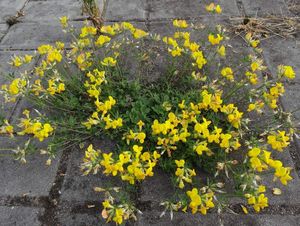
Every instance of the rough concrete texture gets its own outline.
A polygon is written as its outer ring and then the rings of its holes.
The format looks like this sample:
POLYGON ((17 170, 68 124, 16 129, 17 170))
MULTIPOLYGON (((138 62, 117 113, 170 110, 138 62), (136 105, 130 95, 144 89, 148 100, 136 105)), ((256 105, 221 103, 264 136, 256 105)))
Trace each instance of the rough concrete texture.
POLYGON ((200 214, 193 214, 195 215, 188 213, 189 214, 181 213, 174 213, 174 216, 172 221, 170 217, 170 212, 167 211, 163 217, 160 217, 162 211, 146 211, 141 215, 140 214, 139 219, 137 223, 138 226, 148 226, 152 225, 159 226, 163 226, 167 225, 174 226, 176 225, 181 226, 189 226, 200 225, 207 226, 216 225, 220 225, 220 220, 217 214, 211 214, 204 216, 200 214))
MULTIPOLYGON (((205 0, 206 1, 194 0, 163 0, 165 1, 157 0, 151 0, 149 2, 150 20, 154 19, 171 18, 193 18, 202 16, 208 14, 205 9, 205 5, 211 3, 211 1, 205 0)), ((239 11, 235 0, 222 0, 217 2, 222 6, 224 11, 224 15, 239 15, 239 11)))
MULTIPOLYGON (((64 182, 62 187, 61 194, 61 199, 69 201, 100 201, 104 198, 102 193, 96 193, 93 189, 94 187, 98 187, 121 186, 120 181, 119 183, 118 178, 114 177, 109 177, 100 173, 96 175, 91 174, 87 176, 83 176, 83 172, 80 171, 80 165, 82 164, 82 160, 84 155, 84 150, 76 149, 71 151, 70 157, 67 165, 67 169, 64 182)), ((112 144, 105 140, 98 142, 98 144, 93 147, 108 151, 112 149, 112 144)))
POLYGON ((5 23, 1 24, 3 23, 0 23, 0 41, 6 33, 8 29, 8 25, 5 23))
POLYGON ((60 17, 64 16, 68 16, 69 19, 77 19, 82 18, 81 2, 79 0, 75 0, 67 3, 64 1, 32 1, 28 3, 24 10, 25 16, 23 21, 30 22, 53 21, 58 21, 60 17))
POLYGON ((25 207, 10 207, 0 206, 0 225, 3 226, 41 226, 41 222, 39 222, 39 218, 40 214, 42 214, 43 210, 39 208, 25 207))
POLYGON ((26 0, 1 0, 0 3, 0 23, 3 23, 12 16, 15 16, 18 10, 19 11, 23 7, 26 0))
POLYGON ((242 0, 243 6, 244 6, 245 14, 248 16, 256 16, 275 15, 281 15, 279 16, 291 14, 288 10, 286 2, 283 0, 270 0, 266 1, 260 0, 255 1, 249 0, 242 0))
MULTIPOLYGON (((60 155, 54 160, 50 166, 46 166, 47 156, 43 156, 39 154, 39 151, 44 148, 45 148, 45 144, 41 144, 37 141, 33 141, 33 145, 37 148, 37 153, 31 155, 26 157, 27 164, 22 164, 18 161, 14 160, 11 156, 7 157, 0 157, 0 172, 1 170, 0 178, 1 182, 0 191, 0 196, 7 196, 18 197, 26 196, 31 197, 48 196, 51 188, 55 179, 60 155)), ((15 137, 14 139, 10 139, 7 137, 0 137, 1 148, 17 149, 19 147, 24 149, 24 143, 28 140, 24 137, 15 137)), ((12 153, 10 152, 4 152, 7 153, 12 153)))
POLYGON ((242 226, 280 226, 284 225, 291 226, 298 226, 299 224, 299 220, 300 220, 298 216, 278 215, 232 215, 227 214, 221 216, 223 224, 225 226, 237 225, 242 226))
MULTIPOLYGON (((101 216, 101 202, 104 196, 94 192, 93 187, 97 186, 104 187, 111 184, 119 186, 123 185, 117 179, 98 174, 84 177, 79 170, 83 155, 83 150, 76 148, 62 152, 50 166, 45 165, 47 158, 38 154, 27 157, 27 166, 6 157, 0 159, 0 226, 17 225, 33 226, 38 225, 54 226, 53 225, 77 226, 106 225, 101 216)), ((292 145, 291 149, 283 153, 277 153, 276 157, 283 160, 284 164, 293 168, 292 173, 294 179, 288 186, 284 186, 277 182, 273 185, 273 175, 265 175, 265 184, 280 188, 284 193, 280 196, 273 196, 271 190, 267 191, 270 203, 270 207, 261 214, 255 214, 243 215, 239 203, 244 200, 234 200, 232 209, 238 213, 217 214, 213 210, 207 216, 176 213, 172 222, 168 211, 162 219, 158 217, 164 209, 158 204, 165 199, 171 198, 173 191, 172 183, 169 175, 157 170, 154 177, 146 179, 140 186, 136 201, 143 214, 138 216, 138 222, 129 222, 125 225, 202 225, 287 226, 299 225, 300 219, 300 181, 299 177, 300 161, 300 142, 296 145, 292 145)), ((193 40, 207 39, 205 29, 213 33, 215 24, 221 24, 227 26, 231 22, 230 18, 246 15, 264 17, 270 14, 278 16, 300 15, 300 3, 296 0, 220 0, 216 2, 223 7, 223 15, 209 15, 205 9, 205 4, 212 2, 208 0, 109 0, 106 16, 107 20, 111 22, 129 20, 152 32, 156 32, 162 35, 171 35, 175 30, 171 23, 173 18, 184 18, 195 24, 198 30, 194 32, 193 40)), ((59 40, 70 43, 71 37, 62 32, 58 18, 65 15, 69 17, 73 25, 78 29, 82 24, 85 16, 81 14, 80 0, 31 0, 25 5, 26 0, 0 0, 0 86, 7 81, 3 73, 14 72, 6 62, 10 60, 11 56, 30 53, 42 44, 52 44, 59 40), (5 22, 23 8, 24 15, 9 25, 5 22)), ((262 42, 263 56, 269 71, 276 76, 277 64, 283 64, 292 65, 298 76, 295 80, 286 84, 286 96, 281 99, 283 107, 290 112, 300 108, 299 96, 300 84, 299 35, 292 38, 271 37, 262 42)), ((29 105, 23 100, 2 109, 1 114, 12 121, 19 116, 23 108, 29 105)), ((235 48, 245 50, 246 55, 250 49, 242 49, 245 45, 242 39, 236 34, 232 34, 230 41, 235 48)), ((6 137, 0 137, 0 147, 14 147, 23 141, 19 138, 11 141, 6 137)), ((104 139, 96 146, 108 150, 112 150, 113 146, 104 139)), ((228 49, 228 57, 240 53, 233 49, 228 49)), ((296 111, 295 116, 295 124, 300 122, 300 111, 296 111)), ((165 68, 158 66, 149 72, 161 71, 165 68)), ((34 66, 35 60, 27 69, 34 66)), ((3 99, 0 99, 0 104, 3 105, 3 99)), ((233 64, 239 63, 232 59, 233 64)))
MULTIPOLYGON (((63 32, 58 20, 55 20, 50 23, 45 22, 37 23, 31 23, 33 22, 23 24, 19 23, 11 27, 8 32, 5 36, 0 44, 0 49, 16 49, 20 50, 37 49, 37 47, 43 44, 52 44, 57 41, 61 41, 67 44, 71 42, 71 36, 64 33, 63 32)), ((80 22, 73 22, 74 27, 79 27, 83 24, 80 22)))

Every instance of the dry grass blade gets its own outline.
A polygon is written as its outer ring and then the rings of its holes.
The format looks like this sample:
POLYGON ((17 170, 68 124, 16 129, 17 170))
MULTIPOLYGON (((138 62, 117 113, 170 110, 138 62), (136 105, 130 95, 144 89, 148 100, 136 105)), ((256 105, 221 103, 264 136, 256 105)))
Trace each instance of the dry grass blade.
POLYGON ((230 25, 233 32, 238 34, 245 33, 252 33, 254 36, 265 39, 274 36, 279 36, 283 38, 290 37, 294 37, 300 30, 300 17, 286 17, 268 16, 266 17, 257 17, 253 18, 237 17, 230 19, 231 23, 230 25))
POLYGON ((288 0, 286 1, 288 8, 288 10, 298 16, 300 15, 300 4, 299 0, 288 0))

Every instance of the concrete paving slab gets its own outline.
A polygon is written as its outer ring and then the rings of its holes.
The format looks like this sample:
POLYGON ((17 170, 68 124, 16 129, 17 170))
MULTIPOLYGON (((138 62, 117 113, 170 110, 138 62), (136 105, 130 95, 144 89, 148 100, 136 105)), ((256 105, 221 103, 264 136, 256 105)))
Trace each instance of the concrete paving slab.
POLYGON ((42 226, 41 222, 38 221, 40 215, 43 211, 44 210, 40 208, 24 207, 15 207, 17 206, 12 207, 0 206, 0 225, 3 226, 42 226))
POLYGON ((26 6, 24 10, 25 15, 22 19, 23 22, 36 22, 49 21, 54 22, 58 21, 60 17, 65 16, 69 16, 67 17, 71 20, 81 18, 83 18, 81 7, 82 3, 78 0, 74 0, 76 1, 67 1, 69 2, 63 1, 30 1, 26 6))
MULTIPOLYGON (((101 168, 99 173, 95 175, 91 175, 83 176, 83 174, 80 170, 80 166, 84 155, 84 150, 74 149, 71 154, 69 160, 67 167, 67 170, 62 188, 61 199, 69 201, 97 201, 101 202, 104 198, 102 193, 96 193, 93 189, 94 187, 98 187, 121 186, 119 179, 115 177, 108 177, 102 174, 101 168)), ((109 151, 113 149, 113 144, 106 140, 100 140, 98 145, 93 147, 98 148, 104 151, 109 151)))
POLYGON ((0 23, 2 23, 6 21, 9 17, 14 16, 16 15, 17 11, 21 9, 26 1, 27 0, 1 0, 0 3, 0 23))
POLYGON ((224 224, 222 225, 227 226, 235 225, 244 226, 294 226, 298 226, 299 224, 299 217, 295 216, 281 215, 257 215, 259 214, 253 215, 243 215, 225 214, 227 215, 222 215, 222 220, 224 224))
MULTIPOLYGON (((210 14, 206 11, 205 6, 213 2, 208 0, 203 1, 197 0, 151 0, 149 2, 150 20, 156 19, 175 18, 194 18, 206 15, 210 14)), ((217 2, 222 7, 223 11, 222 15, 228 15, 232 16, 235 15, 239 15, 239 11, 235 0, 221 0, 217 2)))
MULTIPOLYGON (((1 183, 0 190, 0 196, 23 196, 25 195, 30 197, 43 196, 48 196, 56 176, 60 154, 53 160, 50 166, 46 166, 47 156, 40 156, 39 152, 32 155, 26 157, 27 162, 26 164, 22 164, 11 157, 0 157, 0 180, 4 183, 1 183)), ((1 148, 17 148, 17 146, 24 147, 24 143, 28 140, 22 137, 17 137, 12 140, 7 137, 0 137, 0 144, 1 148)), ((40 149, 45 148, 45 145, 36 142, 35 146, 40 149)))
POLYGON ((273 15, 283 16, 284 15, 289 15, 290 13, 284 0, 267 0, 269 1, 259 0, 254 1, 252 0, 242 0, 243 6, 245 10, 246 15, 249 16, 264 16, 272 14, 273 15))
MULTIPOLYGON (((277 70, 278 65, 288 65, 292 66, 296 74, 296 78, 285 83, 285 88, 286 92, 282 98, 282 104, 286 111, 294 111, 300 108, 299 96, 300 84, 300 44, 298 40, 292 39, 287 39, 283 40, 280 38, 274 38, 262 42, 262 46, 264 50, 263 54, 267 65, 271 72, 274 77, 277 76, 277 70)), ((300 111, 297 111, 293 114, 296 120, 296 124, 300 122, 300 111)))
POLYGON ((105 17, 106 20, 122 21, 133 20, 145 20, 146 18, 146 11, 147 7, 146 0, 110 0, 107 9, 105 17))
POLYGON ((6 33, 8 29, 8 25, 5 23, 1 23, 0 26, 0 41, 6 33))
POLYGON ((148 208, 150 207, 155 209, 159 207, 159 204, 164 201, 169 200, 172 198, 175 191, 171 180, 171 176, 169 174, 165 173, 160 169, 156 169, 153 177, 146 178, 142 183, 141 186, 141 190, 140 201, 142 201, 148 208))
POLYGON ((161 213, 160 211, 156 210, 152 211, 144 211, 142 215, 139 215, 137 226, 166 226, 164 225, 173 226, 192 226, 196 225, 211 226, 216 226, 220 225, 218 215, 216 214, 209 213, 206 215, 201 215, 200 213, 194 214, 188 213, 176 212, 175 211, 173 220, 170 219, 170 213, 168 212, 161 218, 159 217, 161 213))
MULTIPOLYGON (((18 23, 10 28, 8 32, 0 44, 0 49, 19 49, 23 50, 30 49, 35 49, 42 44, 52 44, 57 41, 61 41, 65 43, 70 43, 72 39, 70 34, 63 33, 60 25, 58 20, 50 23, 18 23)), ((75 28, 79 28, 82 26, 82 22, 72 22, 75 28)))

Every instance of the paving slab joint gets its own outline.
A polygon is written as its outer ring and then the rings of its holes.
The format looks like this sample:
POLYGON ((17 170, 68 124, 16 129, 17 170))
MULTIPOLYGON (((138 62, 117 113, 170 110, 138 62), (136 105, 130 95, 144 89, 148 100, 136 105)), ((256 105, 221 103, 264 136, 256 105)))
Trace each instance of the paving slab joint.
POLYGON ((245 9, 242 1, 240 0, 236 0, 236 4, 238 8, 240 13, 242 16, 246 16, 245 9))
POLYGON ((62 188, 66 172, 67 172, 67 166, 70 154, 72 149, 67 149, 63 151, 61 158, 59 162, 58 168, 54 182, 50 190, 49 196, 49 200, 48 204, 45 209, 44 215, 40 217, 40 221, 45 225, 58 225, 56 221, 57 221, 56 217, 55 216, 57 207, 60 201, 61 190, 62 188))
POLYGON ((30 197, 25 195, 23 196, 0 196, 0 206, 14 207, 14 206, 33 207, 42 208, 48 205, 49 200, 47 196, 34 197, 30 197))
POLYGON ((151 0, 146 0, 146 4, 145 13, 146 11, 145 18, 146 19, 145 24, 147 29, 149 32, 150 26, 150 18, 151 8, 150 3, 149 1, 151 0))
MULTIPOLYGON (((258 213, 252 213, 255 214, 259 214, 278 215, 286 215, 299 216, 300 214, 300 203, 296 204, 290 205, 283 204, 279 205, 270 205, 266 208, 262 210, 258 213)), ((229 205, 229 210, 236 214, 244 215, 245 214, 243 211, 241 207, 242 203, 237 203, 235 204, 229 205)))

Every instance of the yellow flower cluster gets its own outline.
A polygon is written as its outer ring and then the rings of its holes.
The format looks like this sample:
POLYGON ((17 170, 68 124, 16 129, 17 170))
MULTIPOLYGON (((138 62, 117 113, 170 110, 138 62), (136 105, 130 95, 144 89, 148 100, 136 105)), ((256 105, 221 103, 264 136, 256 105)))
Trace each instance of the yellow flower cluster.
POLYGON ((246 74, 246 76, 249 80, 251 84, 256 85, 258 81, 258 77, 256 73, 253 73, 249 71, 246 71, 245 76, 246 74))
POLYGON ((232 127, 239 128, 242 115, 233 104, 227 105, 222 105, 221 93, 216 92, 215 94, 211 94, 204 90, 201 94, 202 100, 198 104, 190 103, 189 109, 185 104, 183 100, 178 106, 183 109, 180 114, 176 115, 172 112, 169 111, 168 118, 165 122, 161 123, 157 120, 154 120, 152 126, 152 134, 157 136, 157 142, 158 148, 166 151, 170 157, 172 152, 177 149, 176 143, 181 142, 186 143, 189 136, 197 139, 194 145, 194 149, 200 156, 204 152, 208 155, 212 155, 213 153, 207 145, 210 143, 214 143, 219 144, 219 146, 227 151, 231 148, 236 151, 240 146, 239 139, 235 133, 224 133, 222 129, 215 126, 208 127, 213 123, 204 117, 198 117, 205 111, 210 110, 223 112, 227 117, 228 122, 232 124, 232 127))
POLYGON ((216 34, 216 36, 213 34, 209 34, 208 38, 209 42, 213 45, 218 45, 223 39, 222 35, 220 34, 216 34))
MULTIPOLYGON (((174 37, 163 37, 163 42, 167 44, 167 45, 171 47, 167 49, 171 54, 174 57, 181 56, 183 52, 184 53, 189 54, 194 61, 195 59, 195 65, 199 68, 197 69, 202 69, 203 67, 207 62, 207 61, 204 57, 203 53, 200 49, 200 45, 190 40, 190 33, 187 32, 177 31, 174 33, 174 37)), ((172 24, 176 27, 183 28, 187 28, 188 26, 187 22, 184 20, 174 20, 172 24)))
POLYGON ((12 57, 12 62, 10 64, 16 67, 19 67, 23 65, 23 64, 27 64, 31 62, 33 57, 34 56, 26 54, 24 57, 18 56, 16 56, 12 57))
POLYGON ((245 196, 247 199, 249 205, 253 205, 253 207, 256 212, 260 212, 260 210, 266 208, 264 207, 268 207, 268 198, 262 193, 266 191, 265 186, 262 186, 262 185, 258 187, 257 191, 254 195, 252 194, 245 194, 245 196))
POLYGON ((11 136, 11 137, 15 136, 13 135, 14 131, 14 127, 11 125, 10 124, 8 121, 9 120, 4 120, 4 122, 2 123, 4 123, 0 128, 0 134, 7 134, 11 136))
POLYGON ((283 165, 281 161, 277 160, 273 160, 271 157, 271 152, 265 150, 261 150, 261 149, 256 147, 249 150, 248 155, 250 158, 250 163, 252 168, 257 171, 260 172, 269 168, 269 166, 275 170, 275 174, 274 175, 276 180, 276 178, 280 179, 281 183, 287 186, 287 182, 293 178, 290 175, 290 168, 286 167, 283 167, 283 165))
POLYGON ((209 192, 204 194, 199 193, 197 188, 193 188, 191 191, 187 191, 187 194, 191 201, 190 200, 189 207, 190 207, 193 214, 194 214, 199 211, 201 214, 206 215, 207 211, 215 206, 213 202, 213 198, 214 194, 213 192, 209 192))
POLYGON ((226 67, 221 70, 221 75, 227 79, 232 82, 234 81, 234 77, 232 69, 230 67, 226 67))
POLYGON ((283 151, 283 148, 287 147, 290 143, 289 142, 289 137, 285 135, 285 131, 282 131, 278 130, 277 133, 278 134, 274 133, 274 135, 270 135, 267 137, 267 141, 269 145, 270 144, 274 150, 281 151, 283 151))
POLYGON ((175 163, 177 167, 175 174, 177 177, 177 182, 180 189, 183 189, 185 185, 184 186, 184 182, 192 184, 192 177, 197 175, 194 169, 190 169, 186 167, 185 166, 185 160, 181 159, 182 160, 175 160, 175 163))
MULTIPOLYGON (((61 82, 57 81, 53 79, 49 79, 48 82, 48 86, 47 91, 52 95, 58 94, 64 91, 65 91, 65 84, 61 82)), ((34 81, 37 83, 35 83, 36 85, 39 84, 40 86, 40 82, 38 83, 36 82, 40 80, 38 80, 34 81)))
POLYGON ((127 181, 131 184, 135 184, 135 180, 136 181, 144 180, 147 176, 153 176, 153 169, 161 155, 154 151, 153 153, 147 152, 142 152, 143 148, 142 146, 134 145, 132 146, 132 150, 128 151, 123 151, 117 158, 113 158, 113 153, 103 153, 99 150, 94 150, 91 144, 86 151, 84 161, 82 168, 87 175, 90 171, 97 172, 101 165, 104 169, 103 173, 107 175, 112 175, 117 177, 118 173, 123 181, 127 181))
POLYGON ((122 138, 125 139, 126 139, 127 144, 129 145, 131 140, 135 141, 139 141, 139 143, 143 144, 146 137, 146 134, 143 132, 142 131, 138 132, 134 132, 131 130, 130 129, 129 133, 125 134, 126 135, 122 138))
POLYGON ((295 73, 292 67, 287 65, 279 65, 278 67, 278 71, 279 77, 283 76, 289 79, 294 79, 296 74, 295 73))
POLYGON ((282 83, 279 82, 274 86, 269 89, 269 92, 265 92, 264 91, 263 96, 265 100, 268 104, 270 108, 275 109, 278 107, 277 103, 278 99, 285 91, 284 87, 282 83))
POLYGON ((7 94, 5 97, 6 101, 9 101, 14 102, 19 94, 23 94, 21 93, 25 91, 26 84, 27 86, 27 82, 25 79, 21 78, 17 78, 13 80, 9 85, 5 84, 1 86, 2 91, 3 91, 7 94))
POLYGON ((94 102, 96 109, 96 111, 89 117, 87 121, 82 123, 87 129, 91 129, 92 125, 98 125, 102 120, 105 124, 105 129, 115 129, 122 126, 123 125, 122 118, 112 119, 111 120, 111 115, 109 114, 108 113, 116 103, 116 100, 111 96, 109 96, 107 100, 103 102, 100 101, 101 87, 102 83, 106 83, 105 72, 106 71, 99 71, 98 69, 94 69, 92 72, 88 72, 86 76, 90 79, 86 81, 84 85, 86 87, 88 95, 92 98, 96 100, 94 102), (101 113, 101 117, 100 119, 98 113, 101 113))
POLYGON ((183 28, 187 28, 188 26, 187 22, 184 20, 177 20, 177 19, 173 21, 173 25, 176 27, 183 28))
MULTIPOLYGON (((58 63, 62 61, 62 58, 61 49, 57 48, 52 47, 54 46, 48 45, 42 45, 38 47, 38 53, 41 55, 47 55, 46 58, 48 63, 52 63, 56 62, 58 63)), ((63 48, 60 43, 57 43, 60 48, 63 48)))
POLYGON ((247 33, 245 37, 245 38, 252 47, 255 48, 259 45, 260 41, 256 39, 254 39, 251 33, 247 33))
POLYGON ((215 13, 219 14, 222 13, 222 9, 220 5, 219 4, 215 5, 214 3, 210 3, 210 4, 206 6, 206 10, 209 12, 215 13))
POLYGON ((117 224, 122 224, 124 218, 125 221, 127 218, 128 217, 124 216, 124 212, 125 212, 123 208, 118 208, 117 206, 115 207, 112 202, 108 199, 102 202, 102 204, 104 209, 102 211, 102 216, 103 216, 105 220, 106 218, 108 223, 109 222, 112 220, 117 224))
POLYGON ((29 115, 31 113, 27 110, 26 109, 23 113, 25 116, 25 118, 21 118, 18 126, 22 128, 23 130, 17 134, 21 135, 30 134, 34 135, 34 137, 38 138, 41 142, 50 135, 51 135, 54 130, 52 126, 48 123, 41 123, 39 120, 35 119, 32 120, 29 115))
POLYGON ((239 128, 241 124, 241 120, 243 115, 243 112, 240 112, 236 106, 233 105, 235 104, 230 104, 222 106, 221 112, 227 114, 228 121, 232 124, 233 127, 238 128, 239 128))

